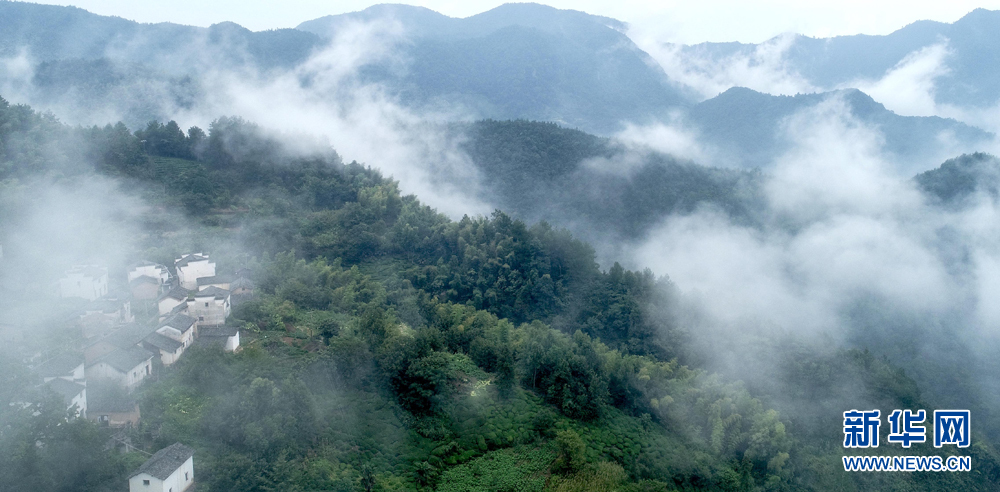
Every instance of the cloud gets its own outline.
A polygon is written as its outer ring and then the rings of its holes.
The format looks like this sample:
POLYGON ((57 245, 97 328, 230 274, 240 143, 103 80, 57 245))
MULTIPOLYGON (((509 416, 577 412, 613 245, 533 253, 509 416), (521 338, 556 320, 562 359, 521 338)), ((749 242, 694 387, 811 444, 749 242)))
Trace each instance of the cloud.
POLYGON ((952 53, 948 46, 948 40, 922 48, 908 54, 878 80, 859 79, 843 84, 839 88, 857 88, 868 94, 894 112, 906 116, 934 116, 943 114, 935 101, 936 80, 950 72, 946 62, 952 53))
POLYGON ((796 35, 784 34, 757 45, 746 45, 726 56, 710 52, 705 45, 686 46, 659 42, 637 36, 632 38, 656 60, 672 80, 695 91, 705 99, 711 98, 730 88, 738 86, 776 95, 792 95, 800 93, 810 93, 819 91, 786 62, 785 54, 796 41, 796 35))
POLYGON ((622 143, 632 151, 653 151, 671 155, 680 159, 686 159, 706 165, 711 165, 714 160, 713 152, 708 149, 699 141, 697 132, 684 128, 679 117, 673 117, 669 123, 660 123, 649 125, 639 125, 629 122, 625 124, 625 128, 615 135, 614 139, 622 143))
POLYGON ((879 133, 853 118, 842 101, 834 98, 789 118, 783 130, 794 144, 765 176, 766 207, 758 224, 737 223, 718 210, 704 207, 691 214, 669 216, 629 252, 634 264, 651 267, 655 274, 668 275, 682 293, 683 304, 690 313, 689 331, 702 357, 748 381, 779 378, 782 370, 770 363, 748 359, 781 355, 745 349, 761 339, 796 341, 820 352, 843 346, 862 346, 890 356, 916 377, 934 378, 926 372, 953 366, 962 349, 982 355, 982 361, 964 360, 971 367, 980 367, 998 353, 997 326, 1000 316, 992 301, 1000 291, 1000 247, 993 238, 999 233, 996 200, 984 195, 973 207, 950 211, 927 203, 910 178, 885 158, 879 133), (929 355, 918 364, 891 340, 904 341, 929 355), (881 316, 899 320, 899 326, 885 329, 893 338, 881 340, 871 327, 885 324, 881 316), (961 350, 946 347, 946 339, 958 344, 961 350), (755 373, 745 369, 752 361, 755 373))
POLYGON ((461 139, 448 131, 446 122, 461 118, 461 113, 417 113, 402 106, 378 84, 367 82, 359 78, 359 68, 378 61, 405 68, 406 60, 395 59, 394 47, 405 41, 405 34, 398 22, 378 21, 343 25, 328 47, 317 52, 305 62, 291 71, 274 76, 248 79, 236 73, 221 72, 205 77, 205 101, 188 111, 180 111, 179 118, 204 123, 220 114, 235 114, 285 132, 323 135, 346 160, 356 160, 376 167, 398 180, 404 192, 417 194, 423 202, 453 217, 459 217, 464 213, 488 213, 492 208, 477 198, 478 175, 460 147, 461 139))

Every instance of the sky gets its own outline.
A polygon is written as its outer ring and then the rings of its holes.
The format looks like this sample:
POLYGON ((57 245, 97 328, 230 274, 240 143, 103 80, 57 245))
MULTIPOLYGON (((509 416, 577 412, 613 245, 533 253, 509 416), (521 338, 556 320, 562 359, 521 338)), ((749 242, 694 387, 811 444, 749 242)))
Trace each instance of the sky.
MULTIPOLYGON (((638 0, 551 0, 543 3, 559 8, 582 10, 592 14, 608 16, 630 23, 644 35, 653 36, 663 41, 686 43, 722 41, 760 42, 785 32, 795 32, 816 37, 853 34, 887 34, 917 20, 929 19, 944 22, 953 22, 975 8, 1000 9, 1000 0, 906 1, 902 0, 761 0, 750 2, 743 0, 670 0, 660 1, 638 0)), ((38 3, 76 6, 101 15, 114 15, 141 22, 171 22, 205 27, 223 21, 231 21, 253 30, 294 27, 304 21, 324 16, 361 10, 376 3, 369 0, 287 0, 280 2, 260 0, 173 0, 169 2, 126 0, 73 0, 72 2, 44 1, 38 3)), ((467 17, 493 8, 505 2, 490 0, 431 0, 408 3, 429 8, 453 17, 467 17)))

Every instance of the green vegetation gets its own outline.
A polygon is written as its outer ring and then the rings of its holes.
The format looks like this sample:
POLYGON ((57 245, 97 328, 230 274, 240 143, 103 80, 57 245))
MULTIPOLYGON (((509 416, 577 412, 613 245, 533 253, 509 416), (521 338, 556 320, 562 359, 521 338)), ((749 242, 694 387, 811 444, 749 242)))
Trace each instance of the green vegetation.
MULTIPOLYGON (((823 400, 824 408, 804 417, 779 413, 777 390, 752 389, 697 368, 686 352, 683 329, 670 314, 674 293, 670 281, 615 265, 601 272, 588 245, 545 223, 529 226, 502 213, 451 221, 410 196, 401 196, 395 182, 357 163, 344 164, 333 151, 299 152, 263 135, 255 125, 235 118, 220 118, 205 132, 154 122, 134 134, 122 125, 72 129, 25 107, 0 102, 0 180, 6 189, 41 187, 67 176, 103 175, 127 184, 130 193, 160 208, 183 211, 188 227, 158 222, 155 208, 145 219, 143 253, 169 259, 186 245, 217 247, 212 253, 224 267, 243 257, 257 284, 257 297, 235 309, 232 321, 243 328, 243 350, 236 355, 194 346, 177 364, 138 391, 143 422, 128 435, 142 450, 153 451, 178 440, 196 449, 196 477, 205 490, 534 490, 717 491, 987 489, 1000 484, 1000 466, 993 448, 981 439, 971 450, 977 473, 869 477, 840 470, 841 411, 856 400, 823 400)), ((107 435, 87 421, 66 422, 58 404, 40 397, 41 406, 0 405, 0 488, 7 490, 123 490, 128 473, 144 456, 104 450, 107 435)), ((793 377, 777 389, 802 406, 849 382, 863 395, 877 395, 882 408, 908 408, 920 398, 917 386, 901 371, 866 352, 842 351, 823 359, 788 359, 793 377)), ((2 401, 16 401, 32 387, 18 365, 4 360, 2 401)), ((31 201, 14 195, 4 218, 16 221, 18 209, 31 201)))

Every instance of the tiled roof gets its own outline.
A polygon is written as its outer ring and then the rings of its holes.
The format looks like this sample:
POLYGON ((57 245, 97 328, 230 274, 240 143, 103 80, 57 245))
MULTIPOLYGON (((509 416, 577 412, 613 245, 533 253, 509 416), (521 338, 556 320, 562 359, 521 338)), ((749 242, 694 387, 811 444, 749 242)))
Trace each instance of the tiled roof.
POLYGON ((196 292, 192 294, 196 298, 214 297, 216 299, 224 299, 230 296, 230 291, 228 290, 213 286, 196 292))
POLYGON ((227 284, 233 282, 233 277, 226 275, 215 275, 217 276, 205 277, 201 277, 197 279, 197 285, 200 286, 218 284, 227 284))
POLYGON ((209 259, 207 255, 202 256, 198 254, 187 254, 189 255, 184 255, 179 259, 175 261, 175 267, 182 267, 187 266, 190 262, 208 261, 209 259))
POLYGON ((180 443, 176 443, 157 452, 129 477, 131 478, 143 473, 148 474, 160 480, 165 480, 188 460, 193 456, 195 450, 180 443))
POLYGON ((199 337, 231 337, 236 335, 239 331, 238 327, 230 325, 207 325, 199 327, 199 337))
POLYGON ((145 349, 137 347, 129 347, 115 350, 103 357, 100 361, 123 373, 127 372, 144 363, 152 358, 153 354, 145 349))
POLYGON ((41 377, 59 377, 67 375, 71 373, 84 362, 83 356, 79 354, 66 353, 62 353, 40 364, 35 370, 41 377))
POLYGON ((143 341, 152 346, 169 353, 174 353, 183 346, 183 344, 175 340, 160 333, 154 332, 146 337, 143 341))
POLYGON ((45 383, 45 386, 49 388, 62 397, 67 404, 71 403, 73 399, 82 393, 86 388, 85 386, 58 378, 45 383))

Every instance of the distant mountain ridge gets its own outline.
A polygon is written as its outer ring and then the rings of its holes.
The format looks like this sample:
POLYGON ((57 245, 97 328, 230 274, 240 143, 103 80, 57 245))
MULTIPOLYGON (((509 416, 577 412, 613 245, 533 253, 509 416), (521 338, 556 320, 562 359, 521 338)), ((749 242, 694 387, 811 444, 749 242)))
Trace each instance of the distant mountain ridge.
POLYGON ((220 68, 250 65, 260 69, 287 68, 304 61, 322 41, 318 36, 301 30, 289 29, 253 32, 232 22, 224 22, 205 28, 166 23, 143 24, 121 18, 97 15, 78 8, 5 1, 0 4, 0 57, 15 57, 25 53, 37 62, 76 59, 90 60, 108 58, 153 66, 165 71, 182 72, 215 67, 220 68))
MULTIPOLYGON (((864 93, 856 89, 791 96, 774 96, 738 86, 693 107, 687 114, 688 122, 696 128, 702 141, 721 150, 726 161, 740 164, 745 167, 766 167, 792 144, 782 136, 782 125, 794 114, 814 107, 832 98, 839 98, 853 118, 878 130, 885 138, 884 150, 894 159, 911 163, 936 164, 949 156, 964 152, 975 152, 994 138, 993 134, 954 120, 936 117, 913 117, 897 115, 864 93), (945 138, 950 140, 946 146, 942 142, 945 138)), ((915 172, 921 170, 919 165, 910 170, 915 172)))
MULTIPOLYGON (((1000 11, 976 9, 952 24, 926 20, 918 21, 887 35, 858 35, 817 38, 795 35, 782 58, 783 63, 791 73, 798 75, 814 86, 829 89, 850 85, 859 79, 876 80, 880 78, 911 54, 927 47, 945 43, 949 52, 944 59, 946 70, 935 79, 935 99, 939 103, 963 106, 988 107, 1000 103, 1000 11)), ((736 56, 751 56, 759 45, 736 43, 703 43, 689 46, 677 45, 682 54, 715 63, 723 63, 728 58, 736 56)))
POLYGON ((394 21, 402 24, 408 42, 398 45, 403 57, 410 60, 406 71, 401 74, 388 69, 374 70, 371 79, 389 86, 405 103, 418 106, 433 105, 437 102, 460 103, 479 117, 532 119, 550 121, 599 133, 614 132, 623 121, 652 121, 663 117, 670 109, 688 105, 693 97, 671 81, 651 57, 636 46, 623 32, 627 26, 613 19, 536 4, 505 4, 486 12, 463 19, 451 18, 424 8, 401 5, 377 5, 359 12, 325 17, 302 23, 297 28, 329 38, 352 23, 394 21))

